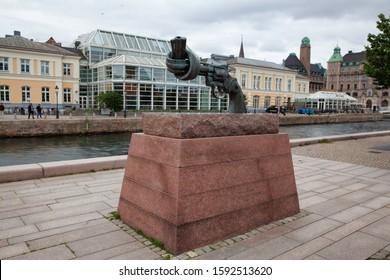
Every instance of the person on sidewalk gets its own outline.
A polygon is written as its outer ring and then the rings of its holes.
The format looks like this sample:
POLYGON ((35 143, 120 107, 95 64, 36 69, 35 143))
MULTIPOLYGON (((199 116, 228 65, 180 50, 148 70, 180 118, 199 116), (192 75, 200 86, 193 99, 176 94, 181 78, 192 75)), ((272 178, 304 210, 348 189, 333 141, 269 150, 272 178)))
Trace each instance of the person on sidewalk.
POLYGON ((36 106, 37 112, 37 119, 40 118, 42 118, 42 109, 39 103, 37 107, 36 106))
POLYGON ((28 118, 29 120, 31 115, 34 120, 34 108, 31 102, 28 107, 28 118))
POLYGON ((4 114, 5 108, 3 104, 4 103, 0 103, 0 118, 4 118, 4 114))

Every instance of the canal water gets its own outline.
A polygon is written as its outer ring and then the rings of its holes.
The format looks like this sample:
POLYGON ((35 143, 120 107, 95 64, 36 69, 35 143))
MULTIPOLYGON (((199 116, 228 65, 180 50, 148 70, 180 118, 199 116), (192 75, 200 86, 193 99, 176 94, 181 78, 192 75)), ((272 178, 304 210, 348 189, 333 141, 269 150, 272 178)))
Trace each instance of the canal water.
MULTIPOLYGON (((131 137, 131 133, 117 133, 113 134, 84 135, 72 136, 41 137, 21 138, 14 138, 0 139, 0 166, 5 166, 35 163, 99 157, 119 155, 126 155, 127 153, 131 137)), ((295 139, 313 137, 336 135, 349 134, 363 132, 390 130, 390 120, 383 120, 385 121, 371 122, 332 124, 310 125, 280 126, 280 132, 289 134, 290 139, 295 139)))

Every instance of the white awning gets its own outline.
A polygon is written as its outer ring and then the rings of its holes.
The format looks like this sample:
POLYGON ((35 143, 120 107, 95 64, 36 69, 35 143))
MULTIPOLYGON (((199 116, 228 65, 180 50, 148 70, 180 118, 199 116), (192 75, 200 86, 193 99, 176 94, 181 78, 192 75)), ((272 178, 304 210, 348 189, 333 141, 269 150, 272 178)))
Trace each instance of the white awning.
POLYGON ((297 95, 296 94, 295 99, 302 100, 304 99, 308 101, 317 101, 321 99, 324 100, 339 100, 344 101, 355 102, 359 101, 357 99, 350 96, 345 93, 341 92, 340 92, 319 91, 311 94, 301 95, 297 95))

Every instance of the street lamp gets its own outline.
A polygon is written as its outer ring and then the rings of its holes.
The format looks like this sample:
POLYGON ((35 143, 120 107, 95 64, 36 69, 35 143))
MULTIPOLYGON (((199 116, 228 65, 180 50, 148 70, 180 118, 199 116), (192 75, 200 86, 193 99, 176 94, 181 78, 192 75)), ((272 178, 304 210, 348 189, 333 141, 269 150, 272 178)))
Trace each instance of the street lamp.
POLYGON ((56 119, 59 119, 59 114, 58 99, 58 93, 59 89, 57 85, 56 85, 55 89, 56 93, 56 119))
POLYGON ((126 105, 126 89, 124 89, 123 92, 123 100, 124 114, 124 118, 128 117, 127 116, 126 105))

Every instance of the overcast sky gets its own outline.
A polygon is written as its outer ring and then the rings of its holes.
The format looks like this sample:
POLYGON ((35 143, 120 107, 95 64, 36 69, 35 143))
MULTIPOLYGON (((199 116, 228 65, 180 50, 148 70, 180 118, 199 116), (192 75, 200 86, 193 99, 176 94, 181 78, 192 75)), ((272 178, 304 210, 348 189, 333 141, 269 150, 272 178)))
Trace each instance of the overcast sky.
POLYGON ((23 37, 39 41, 45 41, 51 37, 66 45, 70 44, 81 34, 88 33, 96 29, 108 30, 169 40, 178 35, 187 37, 187 44, 201 57, 209 57, 212 53, 238 56, 241 39, 243 35, 245 57, 281 63, 292 51, 299 55, 299 49, 302 37, 308 36, 311 42, 311 63, 321 62, 326 68, 326 63, 333 53, 334 47, 338 44, 343 55, 350 50, 356 52, 363 51, 367 41, 367 33, 378 33, 376 26, 379 12, 389 16, 390 11, 390 0, 323 0, 319 1, 299 0, 103 0, 0 0, 0 38, 16 30, 21 31, 23 37))

